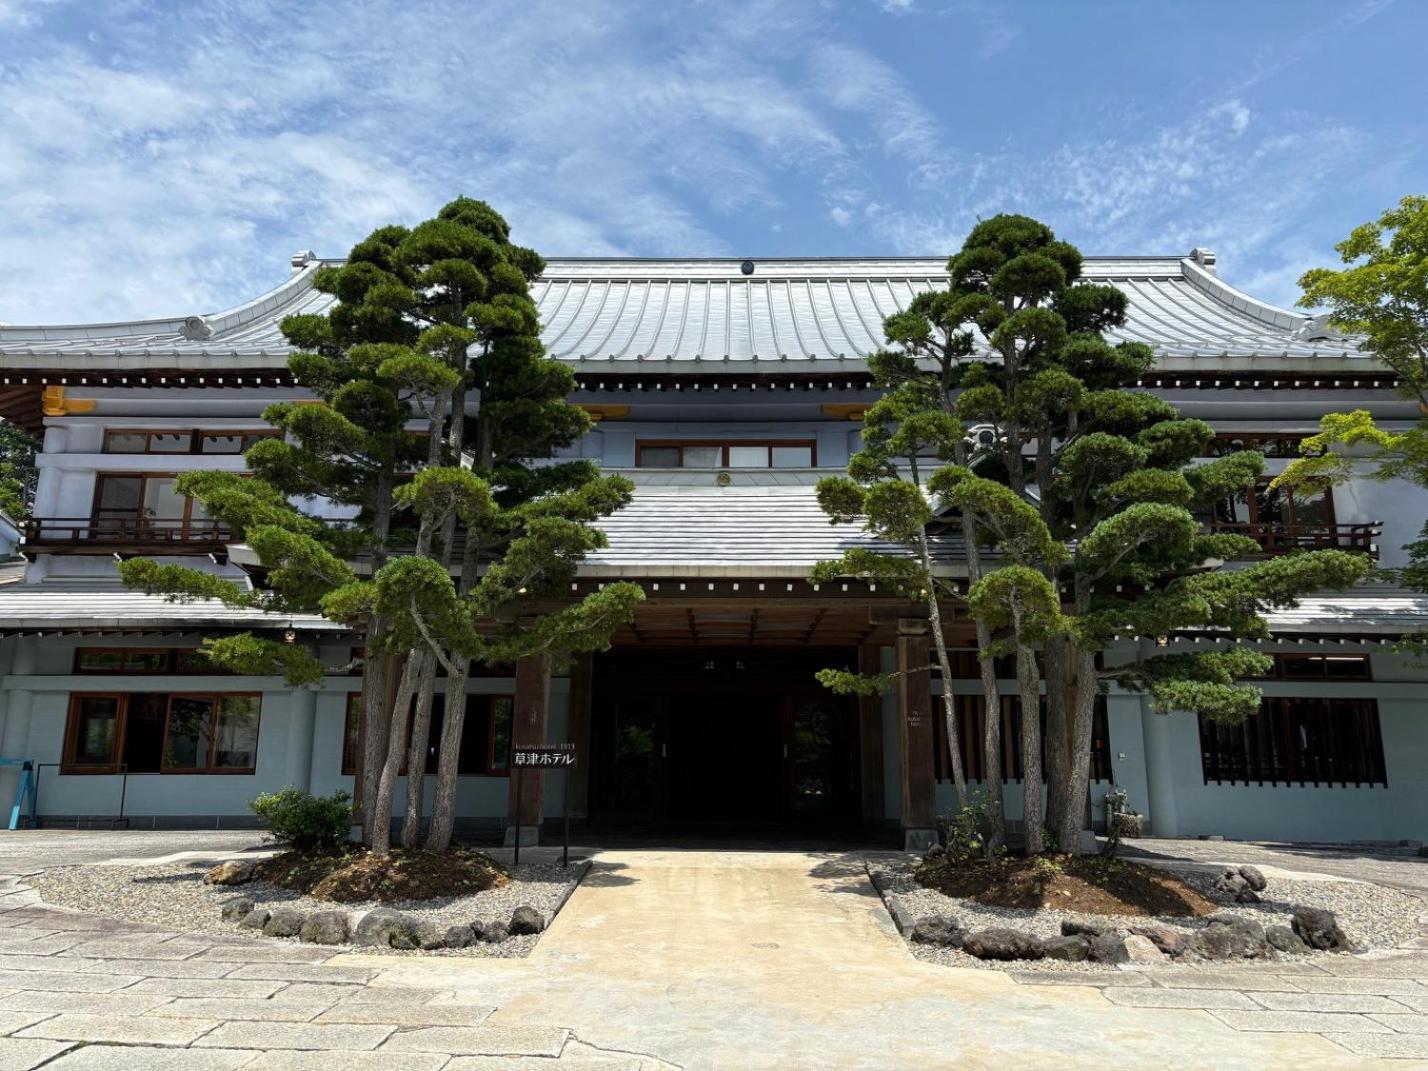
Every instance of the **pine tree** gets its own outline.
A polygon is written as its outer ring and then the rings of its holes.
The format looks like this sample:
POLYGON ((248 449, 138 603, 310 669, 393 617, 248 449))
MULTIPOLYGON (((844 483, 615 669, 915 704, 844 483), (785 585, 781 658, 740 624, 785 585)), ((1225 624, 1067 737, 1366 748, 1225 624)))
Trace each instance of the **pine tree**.
MULTIPOLYGON (((1067 851, 1083 847, 1095 699, 1109 679, 1148 694, 1157 712, 1184 710, 1235 722, 1256 714, 1261 693, 1243 680, 1266 670, 1268 658, 1238 644, 1191 654, 1169 652, 1115 665, 1107 657, 1119 639, 1201 630, 1226 641, 1267 637, 1264 611, 1292 605, 1302 592, 1351 586, 1368 571, 1363 556, 1322 550, 1224 569, 1223 563, 1255 558, 1261 549, 1248 537, 1206 532, 1200 518, 1220 499, 1253 486, 1263 471, 1263 457, 1250 451, 1199 463, 1213 430, 1201 421, 1180 419, 1169 404, 1132 387, 1154 365, 1154 352, 1139 343, 1110 344, 1102 333, 1123 324, 1128 300, 1116 287, 1081 282, 1081 255, 1035 219, 999 215, 977 225, 948 265, 949 290, 920 296, 885 328, 897 350, 877 361, 902 368, 911 383, 926 366, 926 348, 939 346, 958 354, 949 388, 957 393, 951 405, 927 391, 898 389, 884 401, 901 408, 887 442, 937 463, 903 474, 888 467, 877 435, 870 458, 854 457, 849 478, 828 486, 824 504, 838 521, 862 518, 872 530, 903 534, 937 516, 961 520, 968 545, 983 542, 993 557, 967 591, 968 610, 995 640, 980 644, 982 658, 1014 654, 1023 713, 1027 851, 1040 851, 1037 765, 1040 681, 1046 689, 1047 831, 1067 851), (908 523, 889 530, 887 500, 908 523), (975 427, 978 447, 966 452, 967 435, 975 427)), ((824 573, 913 576, 906 565, 851 557, 824 573)))
MULTIPOLYGON (((267 586, 257 590, 193 569, 136 559, 120 566, 127 584, 148 591, 290 612, 316 610, 351 627, 364 647, 362 777, 366 839, 376 853, 386 852, 396 781, 405 760, 410 771, 404 840, 414 844, 437 665, 446 669, 450 713, 444 718, 429 848, 445 850, 451 838, 466 684, 471 660, 500 666, 535 653, 598 650, 644 595, 637 585, 614 584, 574 602, 567 595, 579 560, 605 543, 594 522, 627 504, 633 488, 624 478, 602 476, 590 462, 550 460, 589 429, 589 415, 565 400, 575 384, 569 368, 545 356, 529 285, 544 267, 538 254, 510 243, 507 223, 483 202, 459 198, 416 227, 381 227, 355 246, 345 264, 321 269, 313 285, 337 298, 328 313, 287 317, 281 329, 295 347, 288 368, 318 403, 278 403, 263 414, 284 436, 260 441, 245 454, 253 478, 217 473, 188 473, 178 487, 240 533, 265 569, 267 586), (342 526, 320 519, 335 504, 357 515, 342 526), (414 700, 417 707, 409 739, 406 716, 414 700)), ((323 672, 311 653, 246 634, 207 642, 205 648, 216 662, 248 673, 282 673, 293 683, 311 682, 323 672)))

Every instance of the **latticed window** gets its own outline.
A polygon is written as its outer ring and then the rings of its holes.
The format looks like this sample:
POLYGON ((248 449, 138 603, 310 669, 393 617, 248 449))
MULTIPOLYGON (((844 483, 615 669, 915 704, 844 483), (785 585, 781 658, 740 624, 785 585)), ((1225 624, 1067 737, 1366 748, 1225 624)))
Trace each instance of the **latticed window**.
POLYGON ((1333 697, 1265 697, 1257 714, 1234 726, 1200 716, 1203 782, 1221 784, 1360 786, 1387 785, 1386 765, 1376 699, 1369 698, 1333 697))

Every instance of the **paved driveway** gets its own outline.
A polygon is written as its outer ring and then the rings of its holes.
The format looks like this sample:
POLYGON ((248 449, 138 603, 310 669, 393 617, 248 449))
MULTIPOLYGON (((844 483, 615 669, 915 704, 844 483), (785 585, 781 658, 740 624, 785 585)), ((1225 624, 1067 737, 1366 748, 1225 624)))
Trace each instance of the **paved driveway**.
MULTIPOLYGON (((0 1069, 264 1069, 309 1068, 433 1071, 700 1068, 1005 1068, 1011 1066, 1301 1069, 1428 1066, 1428 956, 1419 953, 1215 970, 1180 967, 1068 977, 948 969, 913 959, 895 933, 856 856, 842 853, 606 852, 528 960, 364 956, 267 941, 163 931, 45 908, 13 876, 0 882, 0 1069)), ((166 856, 199 844, 191 835, 108 835, 110 856, 166 856)), ((66 861, 69 834, 35 834, 29 844, 48 844, 41 866, 66 861)), ((33 870, 36 856, 16 866, 16 841, 0 837, 0 866, 33 870)), ((102 841, 74 839, 74 857, 103 858, 102 841)), ((198 846, 221 854, 242 844, 198 846)))

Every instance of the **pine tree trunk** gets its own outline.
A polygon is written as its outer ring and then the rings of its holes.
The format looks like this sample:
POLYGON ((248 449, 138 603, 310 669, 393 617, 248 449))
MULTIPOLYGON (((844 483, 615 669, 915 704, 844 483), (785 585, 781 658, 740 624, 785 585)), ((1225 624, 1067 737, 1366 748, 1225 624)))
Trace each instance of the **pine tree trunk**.
MULTIPOLYGON (((444 852, 450 845, 454 829, 458 765, 464 722, 464 709, 448 707, 448 711, 443 720, 442 734, 439 746, 438 766, 433 795, 430 821, 425 846, 429 851, 444 852)), ((457 672, 448 676, 447 683, 448 705, 453 695, 464 696, 469 673, 469 661, 464 658, 457 658, 457 672)))
MULTIPOLYGON (((374 616, 368 624, 364 657, 361 773, 363 790, 363 842, 371 846, 373 830, 373 806, 378 796, 381 773, 389 743, 390 712, 387 705, 388 675, 390 671, 384 645, 388 625, 382 617, 374 616)), ((386 562, 388 555, 386 543, 390 530, 395 476, 391 468, 385 468, 378 474, 372 497, 373 521, 372 573, 376 573, 386 562)))
POLYGON ((965 808, 970 804, 960 752, 958 721, 949 656, 942 627, 941 613, 935 579, 932 570, 925 529, 919 536, 918 543, 927 579, 927 599, 933 642, 941 675, 945 726, 955 795, 958 808, 965 808))
POLYGON ((1047 828, 1055 832, 1059 831, 1064 813, 1070 768, 1067 747, 1069 724, 1067 709, 1067 680, 1066 665, 1070 643, 1061 636, 1048 637, 1044 647, 1044 676, 1046 683, 1047 721, 1045 742, 1047 798, 1045 823, 1047 828))
POLYGON ((380 858, 390 855, 391 821, 396 785, 406 753, 407 715, 415 688, 420 657, 408 656, 405 661, 393 708, 388 746, 377 791, 369 811, 371 818, 370 842, 372 854, 380 858))
MULTIPOLYGON (((985 781, 989 827, 987 854, 994 857, 1005 847, 1006 832, 1002 759, 1002 725, 1000 696, 994 660, 978 657, 985 715, 985 725, 983 742, 985 781)), ((980 619, 976 624, 976 636, 979 650, 985 650, 991 643, 990 631, 980 619)))
MULTIPOLYGON (((436 659, 429 651, 416 656, 420 664, 416 704, 407 756, 406 800, 401 840, 404 847, 415 848, 419 841, 424 785, 435 679, 436 659)), ((464 706, 459 704, 452 710, 453 696, 447 695, 447 717, 464 715, 464 706)))
POLYGON ((1040 682, 1035 655, 1028 644, 1019 641, 1017 645, 1016 664, 1021 713, 1021 742, 1023 773, 1023 823, 1025 839, 1025 853, 1028 857, 1043 852, 1042 777, 1040 711, 1040 682))
POLYGON ((1083 834, 1086 828, 1086 806, 1088 797, 1095 700, 1098 682, 1094 653, 1073 648, 1074 675, 1071 690, 1074 697, 1070 712, 1070 769, 1058 836, 1063 851, 1082 851, 1083 834))

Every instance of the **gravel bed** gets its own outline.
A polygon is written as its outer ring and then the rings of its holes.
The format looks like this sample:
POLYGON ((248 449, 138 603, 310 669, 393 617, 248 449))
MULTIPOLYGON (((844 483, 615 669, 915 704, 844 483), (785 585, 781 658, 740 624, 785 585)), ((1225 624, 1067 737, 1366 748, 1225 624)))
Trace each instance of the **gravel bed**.
MULTIPOLYGON (((520 864, 507 884, 472 895, 417 901, 337 904, 314 899, 269 883, 256 881, 237 886, 204 886, 202 879, 212 861, 175 863, 158 866, 97 865, 49 869, 26 880, 46 902, 85 912, 179 930, 297 943, 297 938, 265 937, 221 919, 220 908, 226 902, 243 896, 270 910, 280 906, 307 911, 345 909, 354 921, 372 908, 387 907, 444 927, 485 919, 508 921, 514 909, 525 904, 538 910, 549 923, 569 892, 582 879, 590 863, 574 860, 567 869, 555 864, 520 864)), ((496 944, 478 943, 461 949, 405 950, 348 945, 332 946, 332 951, 406 956, 525 957, 534 949, 540 935, 519 935, 496 944)))
MULTIPOLYGON (((1422 935, 1418 920, 1428 909, 1423 900, 1399 891, 1358 882, 1298 880, 1280 876, 1272 877, 1259 905, 1222 903, 1221 911, 1257 921, 1263 926, 1288 925, 1295 906, 1324 907, 1334 912, 1349 939, 1368 949, 1390 949, 1422 935)), ((1044 938, 1060 934, 1062 920, 1109 922, 1123 929, 1133 925, 1158 924, 1192 932, 1204 925, 1202 920, 1167 917, 1093 915, 1049 909, 1037 910, 997 907, 948 896, 917 884, 912 875, 915 863, 871 863, 870 872, 887 898, 895 903, 914 921, 926 916, 949 917, 968 930, 1003 926, 1044 938)), ((1008 970, 1099 971, 1119 969, 1111 964, 1049 960, 990 961, 978 959, 959 950, 908 942, 912 952, 920 959, 961 967, 1008 970)), ((1217 873, 1198 869, 1166 867, 1212 901, 1222 902, 1210 891, 1217 873)), ((1309 959, 1334 953, 1311 953, 1294 959, 1309 959)))

